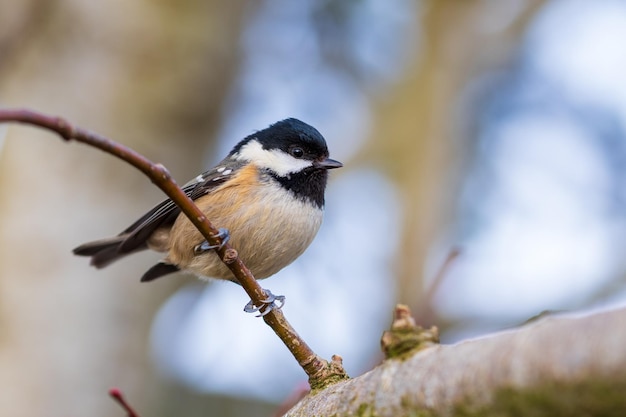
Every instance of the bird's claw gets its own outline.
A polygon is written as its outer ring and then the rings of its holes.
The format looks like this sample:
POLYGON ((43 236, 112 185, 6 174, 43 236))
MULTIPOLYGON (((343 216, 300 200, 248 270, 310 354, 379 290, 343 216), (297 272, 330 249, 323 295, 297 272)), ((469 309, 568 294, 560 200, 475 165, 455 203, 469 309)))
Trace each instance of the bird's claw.
POLYGON ((280 310, 284 306, 286 298, 282 295, 274 295, 270 290, 264 289, 266 296, 266 298, 260 301, 263 303, 261 306, 256 306, 252 300, 247 303, 244 308, 244 312, 253 313, 260 312, 256 317, 261 317, 266 315, 270 312, 275 309, 280 310))
POLYGON ((230 233, 228 229, 224 228, 219 228, 218 233, 215 237, 219 237, 221 241, 219 245, 210 245, 206 240, 199 244, 194 247, 194 254, 199 255, 211 250, 216 249, 221 249, 230 239, 230 233))

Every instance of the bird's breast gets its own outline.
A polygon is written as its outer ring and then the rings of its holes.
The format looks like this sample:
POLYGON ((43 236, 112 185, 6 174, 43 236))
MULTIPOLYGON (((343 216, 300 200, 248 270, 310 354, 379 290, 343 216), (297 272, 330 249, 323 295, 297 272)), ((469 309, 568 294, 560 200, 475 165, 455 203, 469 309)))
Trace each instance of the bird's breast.
MULTIPOLYGON (((254 171, 246 172, 246 167, 238 176, 240 181, 233 181, 209 194, 196 200, 196 203, 216 228, 228 228, 231 236, 230 243, 238 252, 240 257, 258 279, 269 277, 292 262, 305 251, 317 233, 322 221, 322 209, 310 203, 296 198, 274 180, 258 182, 244 176, 258 174, 254 171)), ((170 233, 170 249, 167 260, 198 275, 216 278, 233 279, 232 274, 212 250, 199 255, 194 254, 193 248, 205 240, 186 217, 181 216, 176 221, 170 233)))

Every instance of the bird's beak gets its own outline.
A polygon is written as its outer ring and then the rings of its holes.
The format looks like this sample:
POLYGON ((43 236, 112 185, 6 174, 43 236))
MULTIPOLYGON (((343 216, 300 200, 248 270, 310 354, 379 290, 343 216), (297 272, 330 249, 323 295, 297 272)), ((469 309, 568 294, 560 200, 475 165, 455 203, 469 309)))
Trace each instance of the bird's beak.
POLYGON ((343 165, 341 162, 328 158, 325 159, 321 161, 315 161, 313 165, 317 168, 324 169, 333 169, 343 167, 343 165))

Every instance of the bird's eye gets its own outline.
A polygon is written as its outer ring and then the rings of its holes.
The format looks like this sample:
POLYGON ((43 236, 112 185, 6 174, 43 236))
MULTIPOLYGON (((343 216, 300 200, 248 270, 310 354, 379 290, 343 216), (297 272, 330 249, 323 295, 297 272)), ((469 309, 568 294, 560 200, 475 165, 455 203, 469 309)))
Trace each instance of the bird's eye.
POLYGON ((293 157, 298 158, 302 158, 304 155, 304 150, 301 148, 299 147, 295 147, 290 149, 290 153, 293 157))

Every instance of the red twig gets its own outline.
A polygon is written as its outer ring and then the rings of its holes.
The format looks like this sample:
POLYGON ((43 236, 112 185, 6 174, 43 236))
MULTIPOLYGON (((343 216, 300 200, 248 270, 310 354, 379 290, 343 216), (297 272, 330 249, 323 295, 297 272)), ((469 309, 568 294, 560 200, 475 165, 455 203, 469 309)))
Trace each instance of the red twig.
POLYGON ((131 406, 126 400, 123 395, 120 389, 116 388, 112 388, 109 390, 109 394, 127 413, 128 417, 141 417, 131 406))
MULTIPOLYGON (((185 193, 177 185, 166 168, 162 165, 151 161, 129 148, 100 135, 72 125, 62 118, 50 116, 27 110, 0 109, 0 122, 15 122, 24 123, 48 129, 57 133, 66 141, 74 140, 100 149, 129 163, 141 171, 173 201, 190 220, 211 245, 219 245, 218 231, 185 193)), ((315 354, 287 321, 281 310, 275 309, 263 317, 264 321, 273 329, 290 351, 308 376, 311 386, 321 386, 329 377, 340 378, 345 377, 345 372, 315 354)), ((256 306, 261 306, 266 296, 264 291, 257 282, 250 271, 239 258, 235 249, 226 243, 217 253, 234 275, 256 306)))

